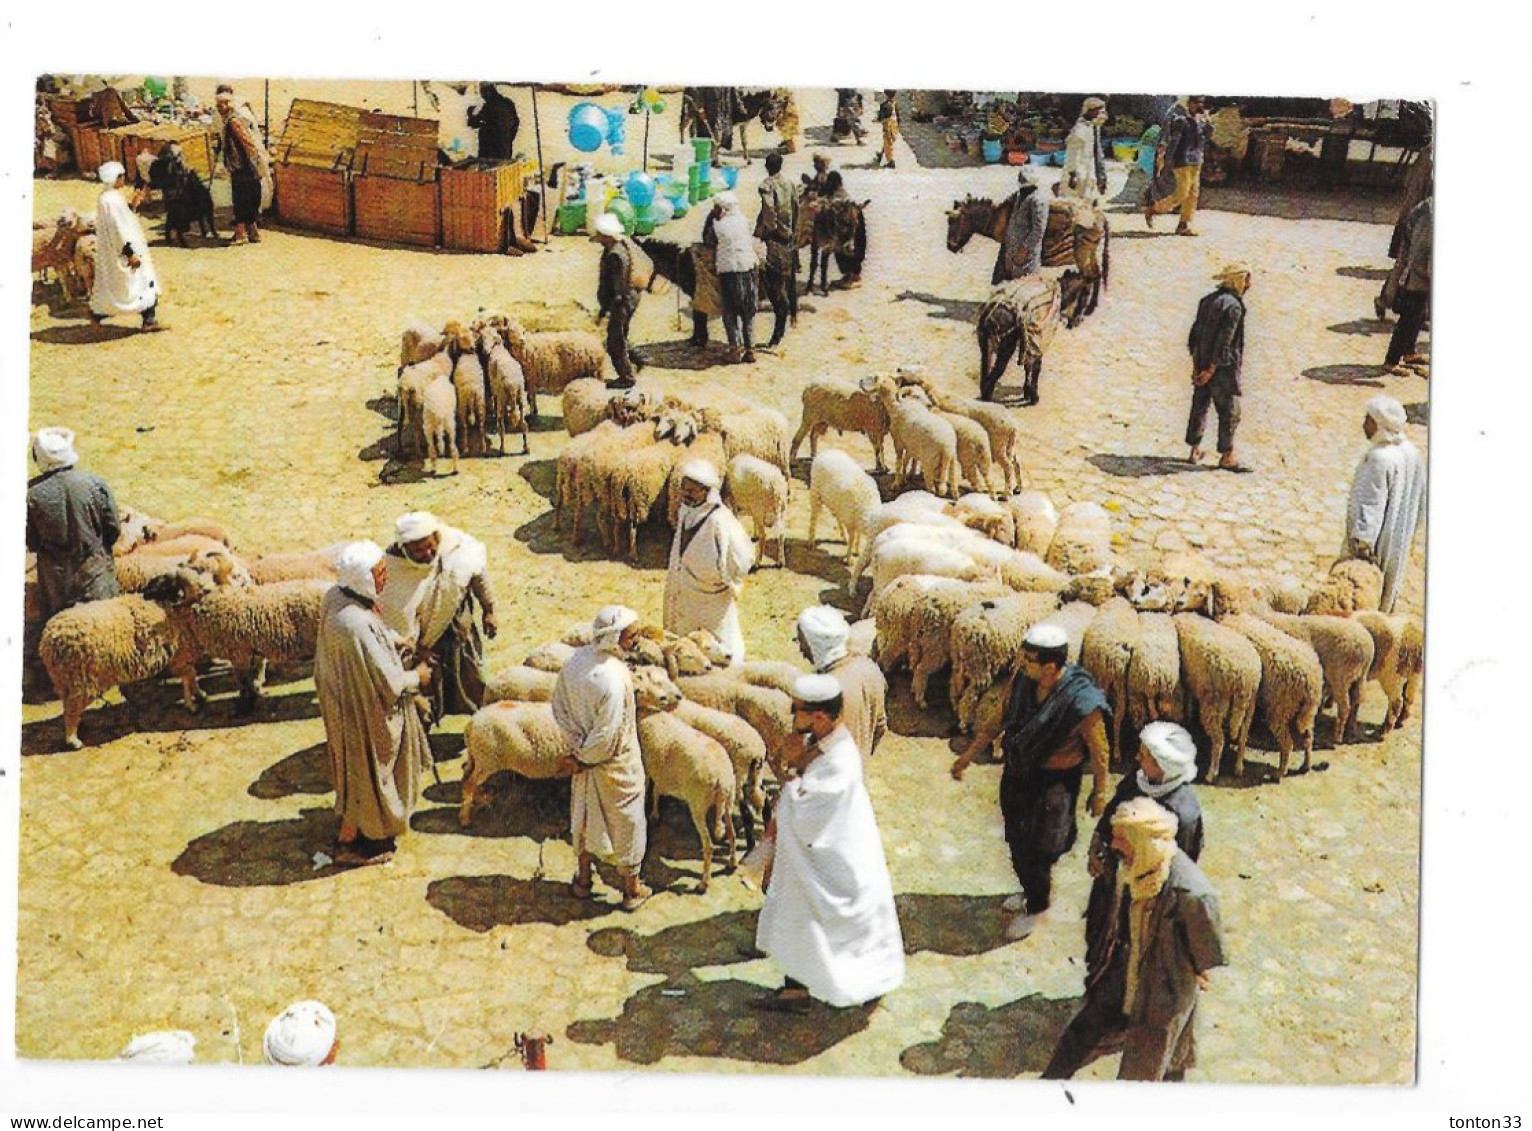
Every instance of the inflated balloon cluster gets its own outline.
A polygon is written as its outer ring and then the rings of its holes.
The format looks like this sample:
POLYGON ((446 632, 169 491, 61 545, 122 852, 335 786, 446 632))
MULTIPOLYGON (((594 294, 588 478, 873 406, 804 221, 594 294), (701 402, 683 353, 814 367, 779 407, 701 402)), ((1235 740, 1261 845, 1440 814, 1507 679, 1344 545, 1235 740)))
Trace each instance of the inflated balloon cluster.
POLYGON ((581 102, 571 108, 568 121, 568 138, 571 145, 579 151, 588 153, 595 152, 604 144, 608 145, 613 155, 621 156, 624 151, 627 112, 622 109, 608 109, 591 102, 581 102))

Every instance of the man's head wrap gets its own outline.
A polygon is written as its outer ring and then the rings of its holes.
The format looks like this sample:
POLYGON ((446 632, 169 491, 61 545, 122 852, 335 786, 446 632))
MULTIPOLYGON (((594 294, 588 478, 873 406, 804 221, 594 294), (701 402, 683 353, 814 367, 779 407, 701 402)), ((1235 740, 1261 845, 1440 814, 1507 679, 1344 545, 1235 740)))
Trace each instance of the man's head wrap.
POLYGON ((263 1049, 267 1064, 283 1066, 319 1066, 327 1059, 335 1043, 337 1027, 333 1013, 321 1002, 309 1000, 293 1004, 272 1020, 265 1031, 263 1049))
POLYGON ((1140 731, 1140 743, 1148 751, 1163 775, 1163 782, 1151 783, 1140 769, 1137 783, 1146 795, 1157 798, 1192 780, 1196 774, 1196 747, 1191 734, 1184 728, 1174 723, 1154 720, 1140 731))
POLYGON ((1082 116, 1090 111, 1099 109, 1104 110, 1107 105, 1106 101, 1099 97, 1087 97, 1082 104, 1081 112, 1082 116))
POLYGON ((1382 439, 1393 442, 1403 439, 1407 417, 1405 409, 1399 401, 1385 394, 1379 394, 1370 399, 1366 405, 1366 415, 1375 422, 1382 439))
POLYGON ((1139 797, 1122 803, 1112 816, 1113 835, 1121 835, 1132 847, 1132 861, 1119 872, 1120 879, 1127 883, 1131 895, 1135 900, 1156 896, 1163 886, 1176 850, 1177 816, 1151 798, 1139 797))
POLYGON ((726 191, 715 196, 714 200, 717 207, 725 213, 739 211, 738 199, 733 192, 726 191))
POLYGON ((339 581, 342 586, 360 596, 373 600, 377 600, 378 592, 371 572, 383 556, 383 550, 376 543, 369 541, 357 541, 344 546, 337 557, 336 566, 339 581))
POLYGON ((809 650, 811 660, 817 669, 822 669, 846 656, 850 627, 843 615, 833 607, 822 605, 805 609, 798 619, 797 628, 809 650))
POLYGON ((1249 277, 1252 273, 1250 266, 1245 262, 1236 261, 1227 264, 1213 276, 1214 280, 1223 283, 1230 283, 1241 277, 1249 277))
POLYGON ((422 540, 439 531, 441 523, 432 513, 424 511, 406 513, 396 520, 396 538, 402 545, 422 540))
POLYGON ((592 642, 599 650, 612 651, 617 647, 620 636, 624 630, 638 621, 638 614, 630 608, 620 605, 612 605, 603 608, 596 615, 592 623, 592 642))
POLYGON ((722 480, 717 469, 712 462, 704 459, 694 459, 688 461, 681 466, 680 473, 683 479, 698 483, 711 491, 721 488, 722 480))
POLYGON ((74 433, 70 429, 59 427, 46 427, 38 430, 32 442, 32 457, 41 471, 45 472, 74 466, 78 461, 78 456, 74 448, 74 433))
POLYGON ((844 695, 840 683, 832 676, 815 674, 802 676, 794 681, 791 696, 794 701, 810 708, 820 707, 833 702, 844 695))
POLYGON ((188 1031, 174 1030, 153 1032, 135 1036, 118 1056, 119 1060, 143 1064, 190 1064, 194 1059, 195 1036, 188 1031))
POLYGON ((109 188, 114 187, 118 179, 124 176, 126 171, 124 166, 118 161, 109 161, 98 167, 98 176, 101 182, 109 188))

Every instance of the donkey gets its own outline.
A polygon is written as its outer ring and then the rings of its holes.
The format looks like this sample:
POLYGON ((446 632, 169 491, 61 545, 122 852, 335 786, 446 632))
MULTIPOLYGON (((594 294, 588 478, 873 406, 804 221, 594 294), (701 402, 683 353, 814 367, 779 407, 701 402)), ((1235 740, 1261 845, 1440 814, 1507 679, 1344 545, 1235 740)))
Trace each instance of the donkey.
POLYGON ((681 138, 708 137, 715 141, 711 164, 719 166, 721 149, 733 147, 733 130, 736 125, 740 127, 740 143, 746 165, 752 164, 745 127, 753 119, 758 119, 764 130, 772 132, 786 103, 785 93, 772 88, 750 91, 740 88, 718 88, 690 87, 684 89, 681 119, 681 138))
POLYGON ((1019 353, 1025 376, 1023 404, 1030 406, 1039 403, 1038 386, 1043 357, 1057 328, 1063 310, 1077 300, 1088 284, 1078 273, 1069 270, 1058 280, 1038 276, 1016 281, 996 289, 981 308, 977 320, 977 334, 981 355, 980 378, 980 399, 991 402, 1000 378, 1008 367, 1013 354, 1019 353))
POLYGON ((830 257, 834 255, 844 280, 858 279, 866 255, 867 243, 865 212, 870 200, 856 202, 848 199, 828 200, 806 198, 800 204, 797 246, 811 248, 808 290, 812 294, 816 270, 820 277, 820 294, 828 295, 828 268, 830 257))

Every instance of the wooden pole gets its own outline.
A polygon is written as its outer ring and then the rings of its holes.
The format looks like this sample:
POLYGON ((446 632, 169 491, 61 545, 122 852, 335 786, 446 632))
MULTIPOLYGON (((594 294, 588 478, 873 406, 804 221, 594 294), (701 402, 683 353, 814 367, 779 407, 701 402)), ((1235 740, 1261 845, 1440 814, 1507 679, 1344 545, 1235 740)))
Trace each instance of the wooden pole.
MULTIPOLYGON (((645 122, 643 144, 642 169, 647 174, 647 167, 649 152, 649 132, 650 128, 651 112, 647 102, 644 107, 644 120, 645 122)), ((640 99, 642 99, 642 93, 640 93, 640 99)))
POLYGON ((533 84, 531 88, 533 117, 538 170, 537 171, 538 191, 541 198, 540 216, 543 230, 543 243, 551 243, 551 234, 548 203, 545 191, 545 174, 541 141, 540 119, 537 96, 537 85, 533 84))
POLYGON ((264 80, 264 133, 268 146, 271 134, 270 129, 270 78, 264 80))
POLYGON ((412 80, 412 97, 413 115, 418 118, 419 117, 418 96, 418 80, 412 80))

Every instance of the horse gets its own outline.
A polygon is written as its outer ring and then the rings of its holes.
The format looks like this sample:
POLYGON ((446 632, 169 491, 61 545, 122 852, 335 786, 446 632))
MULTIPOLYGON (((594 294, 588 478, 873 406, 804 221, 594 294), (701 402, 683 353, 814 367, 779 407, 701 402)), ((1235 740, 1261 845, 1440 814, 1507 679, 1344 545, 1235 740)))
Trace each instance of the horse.
POLYGON ((721 150, 733 146, 733 126, 740 126, 740 141, 746 165, 752 164, 745 127, 751 119, 757 119, 766 131, 773 132, 786 101, 786 94, 773 88, 750 91, 740 88, 714 88, 684 87, 681 120, 681 140, 688 140, 688 130, 691 137, 709 137, 715 141, 712 164, 717 167, 721 150))
POLYGON ((865 210, 870 201, 855 202, 849 199, 826 200, 809 196, 801 196, 796 246, 811 248, 808 290, 812 293, 816 269, 819 273, 821 294, 828 295, 828 268, 830 257, 834 254, 844 279, 858 278, 865 258, 867 243, 865 210))
MULTIPOLYGON (((1079 289, 1077 297, 1064 312, 1065 327, 1073 329, 1098 307, 1101 290, 1109 283, 1110 257, 1109 221, 1101 211, 1071 200, 1056 199, 1050 202, 1049 220, 1043 243, 1042 260, 1044 267, 1074 266, 1088 285, 1079 289)), ((964 201, 954 201, 948 216, 947 247, 953 253, 961 252, 972 236, 978 234, 1001 243, 1016 202, 1015 194, 996 204, 988 198, 967 197, 964 201)))
POLYGON ((1059 280, 1044 276, 1033 276, 998 286, 980 309, 977 319, 977 333, 981 356, 980 379, 980 400, 993 401, 995 389, 1013 354, 1019 353, 1025 376, 1023 404, 1034 405, 1039 402, 1038 385, 1043 357, 1057 327, 1062 312, 1084 292, 1089 282, 1073 270, 1066 270, 1059 280))

